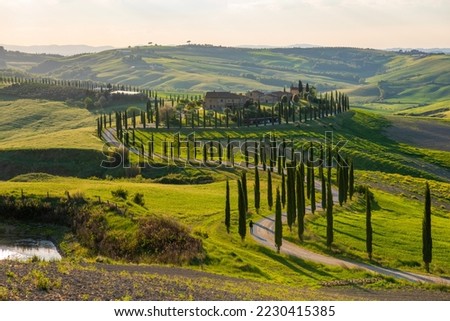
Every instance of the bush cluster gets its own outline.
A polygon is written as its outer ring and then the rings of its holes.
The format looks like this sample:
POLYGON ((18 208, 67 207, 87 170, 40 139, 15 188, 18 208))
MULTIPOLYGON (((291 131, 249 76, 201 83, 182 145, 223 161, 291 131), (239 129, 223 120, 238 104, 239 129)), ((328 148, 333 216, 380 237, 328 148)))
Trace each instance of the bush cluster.
MULTIPOLYGON (((0 195, 0 217, 22 221, 30 221, 40 223, 49 223, 63 225, 70 227, 80 243, 89 249, 92 255, 102 255, 116 259, 123 259, 131 261, 150 261, 179 264, 183 263, 198 262, 203 259, 202 241, 190 235, 190 233, 185 227, 174 221, 162 218, 150 217, 140 220, 133 220, 127 217, 122 218, 137 227, 126 230, 112 229, 108 222, 107 215, 124 215, 120 210, 116 209, 117 213, 108 214, 107 204, 102 204, 95 206, 84 199, 80 202, 81 194, 75 197, 56 199, 19 197, 8 195, 0 195)), ((133 197, 134 202, 144 204, 143 194, 137 193, 133 197)), ((121 188, 113 192, 125 198, 129 193, 121 188)))

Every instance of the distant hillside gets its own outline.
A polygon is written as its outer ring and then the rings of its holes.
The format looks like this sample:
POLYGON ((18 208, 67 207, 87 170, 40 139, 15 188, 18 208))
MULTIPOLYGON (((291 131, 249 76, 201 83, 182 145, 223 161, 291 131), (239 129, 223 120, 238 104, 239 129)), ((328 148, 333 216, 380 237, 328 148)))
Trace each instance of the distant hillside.
POLYGON ((100 52, 106 50, 115 49, 111 46, 99 46, 77 45, 40 45, 24 46, 12 45, 0 44, 7 50, 14 51, 18 51, 26 53, 39 54, 50 54, 68 56, 84 53, 93 53, 100 52))
POLYGON ((376 109, 382 112, 399 113, 407 113, 415 108, 425 109, 425 116, 445 116, 450 108, 450 65, 450 56, 443 54, 430 54, 418 52, 396 52, 368 49, 346 48, 270 48, 261 49, 222 47, 194 45, 181 46, 145 46, 110 50, 89 54, 82 54, 68 57, 45 55, 34 55, 0 50, 0 68, 16 69, 41 76, 70 80, 75 79, 117 83, 154 89, 161 91, 202 92, 210 90, 244 92, 251 89, 268 90, 279 90, 301 80, 315 86, 319 91, 344 90, 349 94, 353 102, 365 108, 376 109))
MULTIPOLYGON (((31 66, 26 66, 22 69, 35 74, 64 79, 87 79, 129 84, 135 86, 142 86, 164 90, 202 91, 209 90, 221 90, 244 91, 251 89, 271 90, 286 86, 300 79, 312 83, 320 90, 328 90, 357 85, 367 78, 383 71, 385 66, 396 54, 390 52, 344 48, 294 48, 252 49, 189 45, 172 47, 150 46, 111 50, 90 54, 84 54, 68 57, 50 57, 31 66)), ((5 61, 8 68, 19 68, 21 67, 10 55, 5 61)))

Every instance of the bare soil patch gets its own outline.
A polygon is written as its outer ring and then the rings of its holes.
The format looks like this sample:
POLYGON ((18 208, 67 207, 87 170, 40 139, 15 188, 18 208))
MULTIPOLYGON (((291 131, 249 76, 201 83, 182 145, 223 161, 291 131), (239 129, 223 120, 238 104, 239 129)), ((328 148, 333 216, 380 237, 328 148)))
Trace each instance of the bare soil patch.
POLYGON ((365 288, 360 285, 346 286, 327 286, 320 289, 302 288, 247 280, 176 267, 131 265, 89 264, 78 265, 66 262, 36 263, 24 263, 12 261, 0 261, 0 285, 3 294, 8 296, 1 299, 12 300, 30 301, 41 300, 45 301, 118 300, 147 300, 162 301, 197 300, 207 301, 214 300, 222 301, 227 300, 293 300, 297 301, 322 300, 450 300, 450 293, 444 291, 419 289, 411 287, 391 290, 381 290, 365 288), (43 278, 49 279, 49 286, 44 290, 38 280, 43 278))
POLYGON ((430 119, 399 117, 388 117, 392 125, 386 129, 387 136, 398 142, 404 143, 418 147, 438 150, 449 151, 450 153, 450 122, 430 119))

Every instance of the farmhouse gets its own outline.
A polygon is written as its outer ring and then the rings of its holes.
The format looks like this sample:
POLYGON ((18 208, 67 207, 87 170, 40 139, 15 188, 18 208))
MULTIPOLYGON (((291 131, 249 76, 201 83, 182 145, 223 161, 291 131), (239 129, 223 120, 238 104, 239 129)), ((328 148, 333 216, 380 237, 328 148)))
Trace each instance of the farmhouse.
POLYGON ((238 108, 242 107, 247 99, 245 96, 236 94, 229 92, 218 92, 214 91, 212 92, 207 92, 205 96, 204 103, 204 108, 207 109, 221 111, 227 108, 238 108))
POLYGON ((253 91, 248 91, 246 94, 246 96, 254 101, 261 101, 265 93, 257 90, 251 90, 253 91))
POLYGON ((283 96, 287 96, 289 100, 290 99, 291 99, 294 94, 299 92, 297 87, 297 91, 295 91, 296 87, 291 87, 290 93, 284 90, 282 91, 277 91, 269 92, 265 93, 257 90, 250 91, 246 93, 246 96, 254 101, 258 101, 262 103, 273 104, 274 104, 280 101, 283 96))

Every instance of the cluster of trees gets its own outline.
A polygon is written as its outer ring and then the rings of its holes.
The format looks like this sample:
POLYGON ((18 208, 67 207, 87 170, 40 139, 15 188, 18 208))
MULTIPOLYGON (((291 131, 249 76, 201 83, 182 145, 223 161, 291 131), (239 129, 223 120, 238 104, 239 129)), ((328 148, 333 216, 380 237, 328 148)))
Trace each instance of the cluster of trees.
MULTIPOLYGON (((142 96, 150 99, 158 97, 158 92, 155 90, 133 86, 126 84, 105 83, 105 82, 86 80, 77 80, 57 79, 46 77, 32 77, 28 75, 15 73, 2 72, 0 75, 0 83, 4 83, 9 85, 28 84, 39 84, 57 87, 67 87, 76 88, 90 92, 98 92, 103 93, 117 91, 134 92, 142 94, 142 96)), ((202 95, 176 94, 169 94, 169 100, 173 103, 188 103, 192 101, 202 101, 202 95)), ((127 95, 117 95, 116 99, 127 95)))
MULTIPOLYGON (((262 125, 288 124, 293 123, 297 124, 342 113, 350 109, 349 97, 345 94, 336 91, 317 96, 316 90, 308 85, 298 93, 293 95, 287 94, 282 96, 279 102, 270 106, 264 106, 258 101, 248 100, 242 107, 226 108, 221 112, 201 108, 204 98, 199 95, 170 95, 163 100, 156 92, 141 91, 148 96, 143 116, 139 125, 143 127, 148 126, 159 128, 163 126, 168 129, 172 127, 183 128, 192 128, 223 127, 228 128, 232 126, 240 127, 253 125, 257 126, 262 125)), ((127 122, 132 121, 135 127, 135 115, 124 115, 123 120, 127 122)))
MULTIPOLYGON (((316 212, 316 191, 315 176, 318 171, 321 187, 321 205, 327 216, 327 243, 329 247, 333 242, 333 196, 331 184, 332 166, 332 150, 328 147, 326 160, 324 150, 320 149, 319 159, 314 160, 314 148, 312 142, 306 152, 300 151, 305 156, 283 164, 283 157, 279 156, 276 163, 281 180, 281 186, 278 185, 275 200, 275 209, 276 221, 281 218, 281 209, 286 209, 287 224, 291 230, 296 222, 299 240, 304 241, 305 217, 308 201, 312 213, 316 212)), ((238 181, 239 217, 239 229, 241 237, 245 238, 246 215, 248 211, 247 183, 246 170, 244 170, 241 177, 238 181)), ((344 162, 338 162, 336 168, 338 187, 338 194, 349 195, 349 191, 354 190, 353 169, 353 164, 348 165, 344 162), (344 179, 348 180, 345 184, 344 179)), ((255 210, 259 212, 261 197, 259 172, 262 168, 255 157, 254 205, 255 210)), ((269 209, 273 208, 273 194, 272 173, 275 167, 265 169, 267 173, 267 202, 269 209)), ((230 229, 230 199, 229 183, 227 182, 226 191, 225 222, 228 232, 230 229)), ((277 247, 281 247, 282 229, 275 227, 275 234, 280 243, 276 242, 277 247)), ((343 202, 348 199, 345 195, 343 202)))
POLYGON ((0 76, 0 83, 11 84, 9 85, 18 84, 42 84, 52 86, 72 87, 90 91, 97 91, 97 90, 101 92, 106 91, 129 91, 138 92, 143 94, 147 97, 154 97, 157 93, 149 89, 143 89, 139 87, 122 84, 114 84, 88 80, 71 80, 57 79, 45 77, 33 77, 22 75, 9 75, 3 72, 0 76))
MULTIPOLYGON (((314 196, 315 191, 314 176, 314 163, 309 159, 305 162, 301 162, 295 166, 282 167, 279 173, 281 177, 281 186, 276 187, 275 206, 275 244, 278 253, 282 245, 283 231, 282 210, 286 209, 287 224, 291 232, 296 220, 299 241, 304 241, 306 202, 305 198, 309 198, 310 210, 314 214, 316 202, 314 196)), ((333 199, 331 155, 331 150, 326 160, 323 157, 323 151, 321 151, 321 160, 319 167, 319 174, 321 183, 322 197, 321 203, 322 209, 326 215, 326 243, 329 248, 334 242, 333 214, 334 203, 333 199)), ((422 231, 423 239, 422 251, 425 268, 429 273, 429 265, 432 260, 431 213, 431 200, 429 186, 427 182, 425 192, 425 206, 422 231)), ((354 185, 353 162, 348 166, 338 162, 336 168, 336 180, 338 184, 338 197, 340 204, 347 201, 347 194, 350 199, 354 192, 354 185)), ((237 183, 238 189, 238 231, 243 241, 246 235, 247 217, 249 207, 247 193, 247 183, 246 172, 245 169, 237 183)), ((366 207, 366 250, 369 260, 372 260, 373 253, 372 203, 374 197, 369 188, 365 187, 360 190, 364 195, 366 207)), ((231 221, 230 188, 228 179, 226 185, 225 216, 225 223, 228 234, 230 233, 231 221)), ((259 168, 255 165, 254 186, 254 208, 258 213, 260 206, 260 195, 259 168)), ((267 204, 271 211, 273 206, 273 195, 272 172, 268 168, 267 173, 267 204)))
POLYGON ((95 87, 100 84, 87 81, 56 80, 44 78, 26 78, 15 76, 0 76, 0 81, 9 85, 1 89, 2 94, 23 98, 38 99, 47 99, 52 100, 65 101, 71 105, 75 105, 89 109, 99 109, 110 105, 116 101, 123 103, 138 103, 145 102, 147 97, 144 93, 129 95, 119 92, 114 92, 111 85, 104 87, 95 87))

